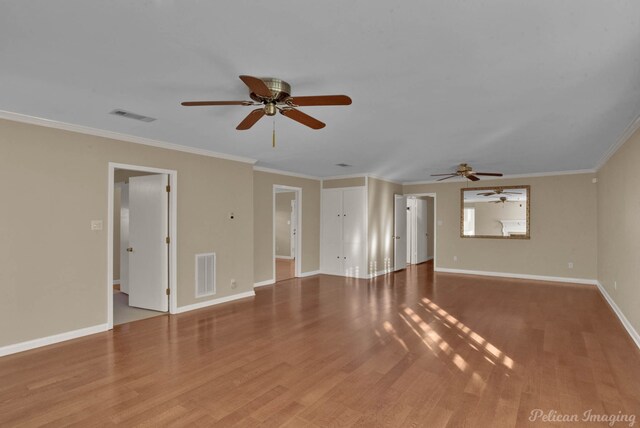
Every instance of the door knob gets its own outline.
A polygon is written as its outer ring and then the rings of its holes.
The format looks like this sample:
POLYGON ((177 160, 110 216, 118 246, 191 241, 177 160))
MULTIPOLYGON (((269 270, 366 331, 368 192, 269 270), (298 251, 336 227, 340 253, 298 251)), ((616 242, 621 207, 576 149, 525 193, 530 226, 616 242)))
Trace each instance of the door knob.
POLYGON ((133 249, 134 248, 130 247, 126 249, 126 251, 131 253, 132 251, 133 253, 133 249))

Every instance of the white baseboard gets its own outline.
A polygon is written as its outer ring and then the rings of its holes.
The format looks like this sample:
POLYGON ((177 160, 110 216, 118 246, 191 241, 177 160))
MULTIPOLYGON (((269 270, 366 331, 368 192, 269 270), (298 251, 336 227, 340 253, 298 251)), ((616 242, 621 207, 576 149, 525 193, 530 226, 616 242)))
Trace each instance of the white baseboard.
POLYGON ((315 270, 317 271, 313 271, 305 272, 301 273, 298 277, 303 278, 303 277, 307 277, 321 274, 321 271, 319 270, 315 270))
POLYGON ((263 281, 256 283, 254 283, 254 288, 256 288, 264 286, 271 285, 275 283, 275 279, 271 279, 263 281))
POLYGON ((598 284, 596 279, 573 278, 537 275, 522 274, 499 272, 493 272, 469 270, 435 267, 434 270, 436 272, 462 274, 470 275, 489 276, 522 279, 544 281, 570 283, 593 285, 598 284))
POLYGON ((69 340, 74 339, 93 334, 108 331, 108 325, 106 324, 102 324, 62 333, 54 335, 0 347, 0 357, 41 347, 69 340))
POLYGON ((241 293, 233 295, 210 300, 205 301, 189 305, 183 306, 178 307, 175 313, 178 314, 211 306, 241 299, 255 296, 255 291, 249 291, 247 292, 241 293))
POLYGON ((612 309, 619 319, 624 327, 627 331, 638 348, 640 348, 640 335, 634 328, 609 294, 601 283, 598 280, 596 283, 598 289, 612 309))
POLYGON ((275 258, 290 260, 292 260, 295 258, 292 256, 276 255, 275 258))

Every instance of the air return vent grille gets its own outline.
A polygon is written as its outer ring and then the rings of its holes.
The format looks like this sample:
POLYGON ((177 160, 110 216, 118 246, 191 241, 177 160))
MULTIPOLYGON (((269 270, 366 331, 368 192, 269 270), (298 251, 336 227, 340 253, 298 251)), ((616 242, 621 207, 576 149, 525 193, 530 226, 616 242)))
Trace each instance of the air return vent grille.
POLYGON ((146 122, 151 122, 157 120, 154 118, 145 116, 130 112, 121 109, 117 109, 110 112, 110 114, 111 114, 136 120, 146 122))
POLYGON ((201 297, 214 295, 216 291, 216 282, 215 278, 216 272, 216 257, 215 253, 208 253, 204 254, 196 254, 196 273, 196 288, 195 293, 196 297, 201 297))

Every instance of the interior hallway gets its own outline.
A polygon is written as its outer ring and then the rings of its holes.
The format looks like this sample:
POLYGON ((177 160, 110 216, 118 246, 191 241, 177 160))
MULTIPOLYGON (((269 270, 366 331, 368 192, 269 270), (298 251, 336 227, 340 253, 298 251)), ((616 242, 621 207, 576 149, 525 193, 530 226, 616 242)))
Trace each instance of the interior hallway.
POLYGON ((0 358, 0 426, 123 424, 229 426, 237 423, 244 426, 373 426, 381 423, 391 426, 527 426, 530 411, 537 408, 580 414, 586 409, 608 414, 637 412, 640 406, 640 353, 594 286, 586 286, 434 273, 429 262, 369 281, 322 275, 288 281, 256 289, 256 297, 168 317, 156 317, 120 326, 108 332, 0 358))
POLYGON ((295 277, 295 260, 293 259, 275 258, 276 270, 276 279, 275 277, 276 282, 287 280, 295 277))

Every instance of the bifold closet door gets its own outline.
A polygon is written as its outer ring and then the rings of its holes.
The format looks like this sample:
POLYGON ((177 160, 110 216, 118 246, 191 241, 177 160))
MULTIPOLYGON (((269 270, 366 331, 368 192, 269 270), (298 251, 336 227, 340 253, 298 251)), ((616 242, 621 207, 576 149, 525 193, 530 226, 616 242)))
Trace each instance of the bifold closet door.
POLYGON ((322 232, 321 253, 322 271, 327 274, 342 275, 343 271, 342 230, 342 192, 338 190, 324 190, 322 197, 322 224, 323 228, 322 232))
POLYGON ((367 216, 366 195, 366 187, 354 189, 345 189, 343 192, 343 252, 344 268, 343 275, 354 277, 365 277, 367 274, 367 265, 366 261, 367 249, 367 235, 366 220, 367 216))

